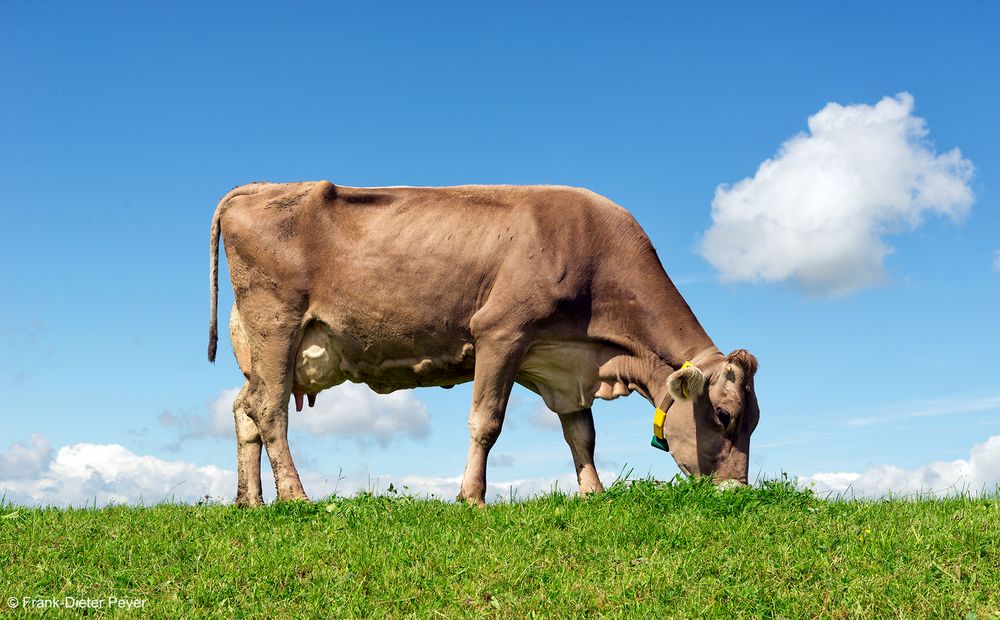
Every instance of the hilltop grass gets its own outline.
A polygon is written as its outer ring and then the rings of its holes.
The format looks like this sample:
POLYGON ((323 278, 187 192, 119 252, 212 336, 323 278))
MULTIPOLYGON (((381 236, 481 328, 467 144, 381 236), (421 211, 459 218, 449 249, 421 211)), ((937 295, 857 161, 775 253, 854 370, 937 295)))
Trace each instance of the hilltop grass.
MULTIPOLYGON (((431 499, 362 495, 313 503, 284 503, 251 510, 219 505, 166 505, 93 509, 0 507, 0 615, 8 613, 7 598, 146 599, 143 615, 158 617, 581 617, 588 616, 680 618, 703 617, 902 617, 977 618, 1000 617, 1000 501, 997 497, 869 501, 828 501, 781 481, 720 493, 702 480, 663 483, 645 480, 617 484, 600 496, 583 499, 556 494, 479 509, 431 499)), ((128 617, 136 611, 107 608, 97 613, 128 617)))

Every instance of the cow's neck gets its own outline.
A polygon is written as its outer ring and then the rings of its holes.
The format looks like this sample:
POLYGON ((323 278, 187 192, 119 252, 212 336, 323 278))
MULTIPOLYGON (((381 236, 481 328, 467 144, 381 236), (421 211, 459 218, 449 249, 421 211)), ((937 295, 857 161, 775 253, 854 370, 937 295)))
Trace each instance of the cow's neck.
POLYGON ((612 266, 609 272, 618 275, 609 290, 614 291, 598 308, 602 324, 609 325, 618 333, 613 338, 627 353, 627 361, 623 360, 622 370, 628 372, 628 380, 634 388, 656 407, 668 407, 670 398, 667 388, 667 377, 687 361, 704 367, 722 356, 661 266, 654 250, 647 242, 638 244, 630 251, 619 254, 621 264, 612 266))

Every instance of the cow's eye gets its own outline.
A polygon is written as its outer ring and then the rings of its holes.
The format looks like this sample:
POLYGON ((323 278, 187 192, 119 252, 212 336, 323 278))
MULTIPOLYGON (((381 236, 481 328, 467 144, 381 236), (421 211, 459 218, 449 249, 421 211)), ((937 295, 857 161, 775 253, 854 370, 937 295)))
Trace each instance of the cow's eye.
POLYGON ((727 428, 731 420, 731 415, 723 409, 717 408, 716 411, 716 415, 719 423, 723 428, 727 428))

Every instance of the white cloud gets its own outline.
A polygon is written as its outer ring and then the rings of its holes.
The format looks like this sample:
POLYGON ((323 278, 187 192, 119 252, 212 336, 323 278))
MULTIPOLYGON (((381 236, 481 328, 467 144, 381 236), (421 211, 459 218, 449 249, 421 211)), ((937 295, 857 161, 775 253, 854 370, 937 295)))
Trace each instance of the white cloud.
POLYGON ((0 454, 0 472, 7 480, 16 480, 34 477, 44 470, 50 460, 51 454, 51 449, 47 441, 40 434, 34 433, 31 437, 29 447, 19 443, 13 444, 7 453, 0 454))
POLYGON ((992 265, 994 270, 1000 273, 1000 250, 996 250, 994 253, 993 261, 992 265))
POLYGON ((986 442, 974 445, 968 460, 938 461, 912 469, 905 469, 890 465, 876 466, 862 473, 850 472, 819 473, 797 479, 800 485, 813 488, 820 493, 829 493, 860 497, 877 497, 889 494, 898 495, 912 495, 923 494, 939 496, 949 495, 967 491, 972 494, 995 492, 1000 484, 1000 435, 990 437, 986 442))
MULTIPOLYGON (((208 495, 213 501, 233 501, 236 485, 235 472, 212 465, 199 466, 188 462, 137 454, 118 444, 76 444, 61 447, 54 456, 47 441, 38 434, 32 436, 30 446, 15 444, 5 453, 0 453, 0 494, 5 501, 20 505, 103 506, 110 503, 151 505, 163 501, 196 502, 208 495)), ((400 492, 421 497, 432 495, 449 501, 458 494, 462 476, 443 477, 375 475, 363 472, 327 476, 316 472, 302 471, 301 476, 306 492, 314 499, 322 499, 335 492, 341 497, 350 496, 360 491, 387 492, 390 484, 400 492)), ((487 501, 513 497, 521 499, 556 489, 566 493, 577 492, 576 475, 569 471, 557 477, 488 481, 487 501)), ((266 466, 263 472, 265 499, 270 500, 275 497, 266 466)), ((607 485, 615 479, 614 472, 600 471, 599 475, 607 485)))
POLYGON ((885 97, 874 106, 829 104, 808 119, 809 133, 798 134, 784 143, 776 156, 762 163, 753 178, 746 178, 732 186, 719 185, 712 203, 712 224, 702 240, 701 253, 720 273, 725 281, 786 281, 817 296, 843 295, 885 281, 883 258, 894 250, 885 242, 885 236, 918 227, 926 214, 940 214, 958 221, 966 215, 974 199, 969 183, 975 168, 957 149, 938 155, 926 138, 928 131, 924 120, 912 115, 913 97, 906 92, 893 97, 885 97))
POLYGON ((196 501, 207 495, 213 498, 230 497, 235 487, 235 474, 211 465, 201 467, 182 461, 169 461, 150 456, 140 456, 117 444, 78 444, 61 447, 53 459, 48 442, 39 435, 32 435, 32 449, 16 444, 0 457, 3 466, 0 493, 6 501, 28 505, 57 505, 64 506, 105 505, 109 503, 136 503, 141 501, 147 505, 163 501, 196 501))
MULTIPOLYGON (((290 429, 322 436, 336 436, 361 440, 373 440, 382 445, 387 445, 397 438, 424 438, 430 433, 430 415, 425 405, 415 397, 412 391, 399 391, 384 395, 377 394, 362 384, 345 383, 319 393, 314 408, 305 407, 302 412, 296 412, 290 403, 290 429)), ((178 448, 180 441, 205 437, 233 438, 235 434, 232 407, 240 388, 224 389, 210 405, 208 415, 186 415, 164 412, 159 418, 161 425, 180 429, 179 440, 167 448, 178 448)))
POLYGON ((187 439, 207 437, 235 438, 235 430, 233 412, 233 403, 241 388, 224 389, 212 402, 209 407, 209 416, 177 414, 167 411, 160 414, 159 421, 164 426, 177 428, 182 431, 173 447, 177 447, 180 441, 187 439))
POLYGON ((301 430, 317 435, 334 435, 362 440, 373 439, 383 446, 396 439, 426 437, 430 430, 430 415, 425 405, 415 397, 412 391, 399 391, 384 395, 376 394, 363 384, 345 383, 318 394, 315 408, 304 408, 302 413, 290 412, 290 428, 301 430))

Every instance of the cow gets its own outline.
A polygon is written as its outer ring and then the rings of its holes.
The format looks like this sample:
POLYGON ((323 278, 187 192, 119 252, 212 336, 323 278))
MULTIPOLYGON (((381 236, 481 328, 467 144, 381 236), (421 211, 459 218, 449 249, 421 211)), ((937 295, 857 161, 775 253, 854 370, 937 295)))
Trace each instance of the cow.
POLYGON ((217 348, 218 260, 220 233, 226 249, 235 302, 229 323, 235 354, 246 381, 234 404, 238 465, 237 504, 262 505, 260 466, 262 444, 270 460, 279 500, 306 499, 287 441, 289 400, 313 402, 319 392, 346 381, 365 383, 376 392, 473 382, 468 456, 458 500, 480 505, 485 501, 487 456, 499 435, 514 382, 536 393, 558 417, 573 459, 581 495, 603 491, 594 462, 595 432, 591 406, 595 399, 611 399, 637 392, 656 408, 654 419, 661 448, 668 450, 684 474, 712 476, 716 482, 747 483, 750 437, 760 418, 754 383, 757 360, 742 348, 725 355, 715 346, 666 273, 648 236, 628 211, 593 191, 561 186, 349 187, 319 181, 282 184, 256 183, 234 188, 218 202, 211 225, 210 255, 211 313, 208 358, 214 363, 217 348))

